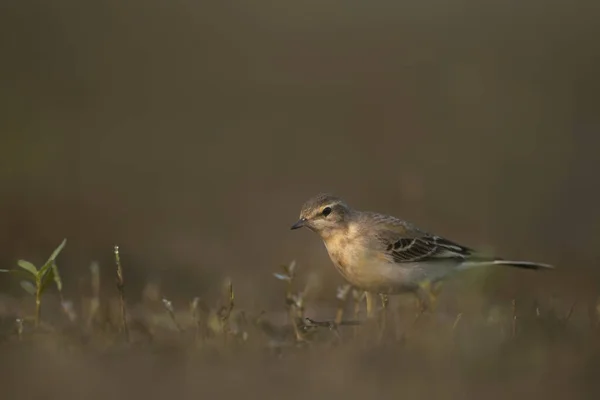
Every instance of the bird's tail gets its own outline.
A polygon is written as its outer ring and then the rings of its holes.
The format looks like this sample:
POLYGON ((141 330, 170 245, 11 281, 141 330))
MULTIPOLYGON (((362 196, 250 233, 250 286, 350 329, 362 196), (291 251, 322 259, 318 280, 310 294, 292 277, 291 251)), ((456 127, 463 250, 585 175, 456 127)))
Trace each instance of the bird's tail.
POLYGON ((536 270, 550 269, 554 269, 554 266, 547 264, 525 261, 514 261, 499 259, 492 260, 472 260, 466 261, 460 264, 458 268, 460 270, 469 269, 479 267, 499 265, 525 269, 536 270))

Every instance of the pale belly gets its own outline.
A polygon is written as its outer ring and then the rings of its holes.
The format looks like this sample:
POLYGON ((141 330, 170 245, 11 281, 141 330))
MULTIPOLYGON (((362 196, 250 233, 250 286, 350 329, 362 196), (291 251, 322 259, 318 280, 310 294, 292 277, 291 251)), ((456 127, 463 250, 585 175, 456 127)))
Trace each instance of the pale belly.
POLYGON ((433 282, 443 279, 453 270, 452 265, 438 263, 434 264, 410 263, 394 263, 374 252, 356 246, 352 246, 356 251, 348 251, 348 247, 339 252, 340 247, 331 245, 327 246, 327 241, 326 246, 331 259, 338 272, 352 285, 360 289, 371 292, 393 294, 397 294, 417 291, 422 284, 427 281, 433 282))

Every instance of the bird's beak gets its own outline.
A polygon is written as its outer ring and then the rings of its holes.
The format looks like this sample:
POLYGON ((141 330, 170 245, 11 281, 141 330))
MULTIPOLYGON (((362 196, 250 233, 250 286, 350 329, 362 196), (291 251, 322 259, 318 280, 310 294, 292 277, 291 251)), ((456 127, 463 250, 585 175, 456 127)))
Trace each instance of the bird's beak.
POLYGON ((295 224, 291 226, 291 230, 292 230, 296 229, 301 228, 305 225, 306 219, 304 218, 300 218, 295 224))

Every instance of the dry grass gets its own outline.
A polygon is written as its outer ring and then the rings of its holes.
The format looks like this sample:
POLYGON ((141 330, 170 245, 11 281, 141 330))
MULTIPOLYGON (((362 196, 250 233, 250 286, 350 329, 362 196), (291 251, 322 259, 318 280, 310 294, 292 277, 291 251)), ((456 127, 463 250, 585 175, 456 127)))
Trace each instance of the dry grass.
POLYGON ((282 282, 282 302, 268 311, 243 308, 247 299, 236 298, 234 283, 228 279, 224 282, 221 295, 211 299, 191 298, 188 304, 170 299, 149 283, 140 302, 126 306, 124 299, 126 268, 118 262, 118 283, 102 282, 116 290, 102 297, 97 264, 91 267, 88 288, 71 308, 62 297, 46 293, 39 327, 28 317, 35 299, 25 298, 19 301, 5 296, 1 302, 3 306, 1 332, 3 391, 7 398, 160 398, 164 397, 193 398, 204 396, 256 398, 324 398, 336 395, 352 398, 375 396, 413 398, 504 398, 510 396, 533 398, 591 398, 600 393, 595 377, 600 370, 600 333, 595 306, 563 302, 526 299, 503 303, 487 302, 480 294, 463 292, 459 303, 441 297, 439 307, 424 314, 417 314, 411 300, 393 296, 374 321, 364 321, 364 296, 352 288, 342 287, 326 301, 315 280, 299 281, 294 262, 273 275, 282 282))

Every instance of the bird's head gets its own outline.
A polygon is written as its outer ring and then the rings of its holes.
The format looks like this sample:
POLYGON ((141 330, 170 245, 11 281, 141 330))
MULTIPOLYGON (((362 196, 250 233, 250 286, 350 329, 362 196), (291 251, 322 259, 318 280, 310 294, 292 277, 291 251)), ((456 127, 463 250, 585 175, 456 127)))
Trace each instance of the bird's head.
POLYGON ((313 231, 318 233, 322 236, 326 236, 339 230, 346 228, 348 219, 351 213, 351 209, 339 198, 333 195, 324 193, 314 196, 304 203, 301 209, 299 220, 290 229, 297 229, 302 227, 306 227, 313 231))

